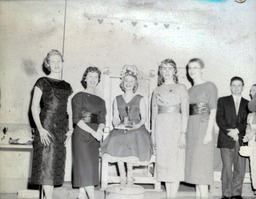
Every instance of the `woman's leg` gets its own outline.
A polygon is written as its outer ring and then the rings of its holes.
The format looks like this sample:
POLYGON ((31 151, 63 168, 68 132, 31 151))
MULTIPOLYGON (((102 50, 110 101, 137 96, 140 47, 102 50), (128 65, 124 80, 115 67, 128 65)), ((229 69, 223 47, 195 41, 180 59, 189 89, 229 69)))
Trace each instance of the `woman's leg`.
POLYGON ((45 195, 45 199, 53 199, 53 186, 51 185, 42 185, 43 191, 45 195))
POLYGON ((85 189, 84 187, 80 187, 79 190, 78 199, 85 199, 86 198, 86 194, 85 189))
POLYGON ((201 199, 208 199, 208 194, 209 196, 208 191, 208 185, 198 185, 200 192, 201 199))
POLYGON ((196 185, 196 198, 200 198, 201 197, 199 185, 196 185))
POLYGON ((126 184, 126 180, 125 171, 124 162, 118 161, 118 167, 120 175, 120 183, 121 185, 125 185, 126 184))
POLYGON ((133 176, 133 165, 131 163, 127 163, 127 180, 129 185, 133 185, 134 181, 133 176))
POLYGON ((256 191, 256 169, 255 164, 256 166, 256 141, 253 146, 253 152, 251 156, 250 157, 250 162, 251 176, 252 186, 256 191))
POLYGON ((179 184, 181 182, 177 181, 179 182, 165 182, 166 190, 167 199, 168 198, 175 198, 177 195, 179 184))
POLYGON ((171 193, 171 198, 175 198, 177 195, 180 182, 178 181, 176 182, 172 182, 171 185, 171 192, 170 195, 171 193))
POLYGON ((166 192, 167 199, 168 198, 172 197, 171 196, 171 183, 169 182, 165 182, 166 192))
POLYGON ((89 199, 95 199, 94 190, 94 186, 87 186, 83 188, 86 190, 86 191, 89 199))

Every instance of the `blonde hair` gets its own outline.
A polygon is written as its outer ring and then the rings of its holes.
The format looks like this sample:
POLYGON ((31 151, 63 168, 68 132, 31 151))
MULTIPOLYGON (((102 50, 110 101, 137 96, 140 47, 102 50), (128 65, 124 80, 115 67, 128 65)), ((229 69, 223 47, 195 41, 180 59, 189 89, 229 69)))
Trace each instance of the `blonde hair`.
POLYGON ((50 74, 51 73, 51 69, 49 63, 50 57, 54 55, 59 55, 61 58, 62 62, 64 62, 63 57, 59 51, 55 49, 53 49, 49 52, 48 53, 43 62, 43 69, 47 71, 46 72, 50 74))
POLYGON ((129 73, 128 73, 124 74, 125 75, 121 78, 121 82, 120 85, 119 85, 122 91, 125 92, 124 82, 125 78, 125 77, 130 76, 134 78, 136 82, 135 81, 135 85, 133 89, 134 94, 137 90, 138 88, 138 83, 137 76, 133 75, 129 73))
POLYGON ((165 61, 164 59, 158 67, 158 86, 161 86, 165 81, 161 71, 164 64, 165 65, 170 64, 174 69, 174 73, 173 78, 175 83, 178 83, 177 69, 176 62, 175 64, 174 60, 170 59, 165 59, 165 61))

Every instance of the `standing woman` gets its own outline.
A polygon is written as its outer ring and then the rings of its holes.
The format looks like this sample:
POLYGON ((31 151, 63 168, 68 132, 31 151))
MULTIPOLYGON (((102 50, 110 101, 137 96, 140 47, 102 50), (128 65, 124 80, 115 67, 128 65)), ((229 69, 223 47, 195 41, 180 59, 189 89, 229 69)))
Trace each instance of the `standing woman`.
POLYGON ((249 158, 250 158, 250 164, 251 176, 252 186, 254 190, 254 194, 256 195, 256 84, 255 84, 251 87, 250 92, 250 96, 252 100, 248 103, 248 108, 251 113, 250 112, 247 119, 247 123, 246 134, 243 139, 243 142, 249 142, 249 144, 248 144, 252 149, 252 153, 249 158))
POLYGON ((202 71, 204 67, 203 61, 197 58, 193 58, 188 63, 188 72, 194 83, 194 85, 189 89, 189 93, 190 107, 187 135, 186 165, 185 174, 185 181, 192 184, 196 184, 196 196, 202 198, 208 198, 208 185, 213 185, 213 169, 214 148, 213 129, 216 115, 217 99, 217 89, 214 83, 204 80, 202 76, 202 71))
POLYGON ((188 97, 188 92, 184 84, 178 84, 177 70, 176 63, 171 59, 167 59, 162 61, 158 69, 158 87, 154 90, 152 102, 152 137, 153 143, 156 147, 156 174, 157 180, 165 182, 167 198, 171 198, 176 197, 180 181, 184 181, 185 157, 185 148, 186 142, 185 138, 187 129, 188 111, 189 100, 188 97))
POLYGON ((58 50, 51 50, 44 60, 44 67, 50 74, 46 77, 42 77, 38 79, 34 87, 34 92, 31 109, 32 113, 37 129, 34 136, 33 157, 31 181, 34 184, 42 185, 43 190, 46 199, 52 199, 54 185, 62 185, 64 180, 65 163, 66 153, 65 143, 67 130, 72 131, 72 121, 68 122, 68 116, 71 112, 70 103, 68 103, 72 90, 71 85, 61 79, 61 73, 63 65, 63 58, 61 54, 58 50))
POLYGON ((103 135, 103 130, 105 126, 105 116, 106 114, 105 101, 101 98, 95 94, 95 89, 100 81, 101 73, 97 67, 91 66, 86 69, 83 75, 81 82, 85 89, 82 91, 77 93, 72 99, 73 122, 75 126, 74 128, 74 132, 72 136, 73 164, 73 187, 79 187, 79 194, 78 198, 81 199, 83 194, 85 190, 90 199, 94 199, 94 186, 99 184, 99 153, 100 141, 103 135))

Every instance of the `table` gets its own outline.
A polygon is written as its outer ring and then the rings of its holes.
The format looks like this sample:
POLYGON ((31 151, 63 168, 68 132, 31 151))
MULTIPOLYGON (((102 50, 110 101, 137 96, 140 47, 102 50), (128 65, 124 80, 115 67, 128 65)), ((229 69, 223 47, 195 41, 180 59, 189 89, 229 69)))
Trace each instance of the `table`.
POLYGON ((23 189, 27 189, 29 180, 31 174, 32 156, 32 152, 33 146, 31 145, 22 145, 4 144, 0 144, 0 193, 17 193, 19 189, 20 190, 23 189))

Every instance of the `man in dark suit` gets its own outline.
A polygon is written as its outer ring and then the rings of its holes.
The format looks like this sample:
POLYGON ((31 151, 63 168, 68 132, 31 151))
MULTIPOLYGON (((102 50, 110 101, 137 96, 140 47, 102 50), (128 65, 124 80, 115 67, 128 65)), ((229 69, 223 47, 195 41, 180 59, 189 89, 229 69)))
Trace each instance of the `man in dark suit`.
POLYGON ((247 107, 248 101, 241 96, 242 94, 244 83, 243 79, 240 77, 233 77, 230 82, 230 88, 232 95, 219 98, 218 102, 216 120, 219 127, 219 133, 217 147, 220 148, 222 163, 223 161, 222 176, 222 193, 223 199, 242 199, 242 189, 245 172, 246 159, 239 155, 239 150, 242 143, 242 138, 245 134, 245 130, 246 128, 248 111, 247 107))

